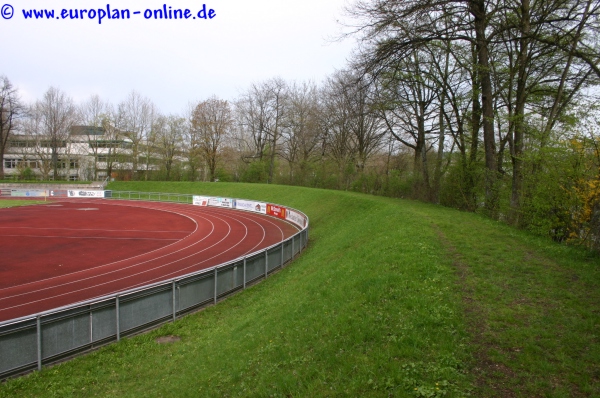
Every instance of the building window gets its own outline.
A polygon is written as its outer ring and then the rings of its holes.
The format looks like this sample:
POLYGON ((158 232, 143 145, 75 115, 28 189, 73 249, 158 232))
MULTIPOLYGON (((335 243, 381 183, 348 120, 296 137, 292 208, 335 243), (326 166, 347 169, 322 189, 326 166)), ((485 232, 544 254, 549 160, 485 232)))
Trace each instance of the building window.
POLYGON ((67 142, 63 140, 59 141, 58 141, 42 140, 44 141, 40 141, 40 147, 45 148, 66 148, 67 144, 67 142))
POLYGON ((76 181, 78 180, 78 176, 76 175, 70 175, 69 177, 69 181, 76 181))
POLYGON ((57 164, 57 168, 62 169, 68 169, 66 168, 73 169, 78 169, 79 167, 78 161, 77 159, 73 160, 63 159, 59 159, 58 163, 57 164))
POLYGON ((90 147, 93 148, 130 148, 132 147, 132 143, 120 140, 101 140, 103 141, 98 140, 100 141, 95 141, 89 142, 90 147))
POLYGON ((36 144, 33 142, 26 141, 20 140, 9 141, 9 146, 14 147, 32 147, 36 144))
POLYGON ((20 160, 21 159, 5 159, 4 162, 4 168, 7 169, 13 169, 17 168, 17 165, 20 160))
POLYGON ((14 169, 19 168, 26 169, 24 168, 37 169, 38 167, 38 161, 34 160, 12 159, 5 159, 4 162, 4 168, 7 169, 14 169))

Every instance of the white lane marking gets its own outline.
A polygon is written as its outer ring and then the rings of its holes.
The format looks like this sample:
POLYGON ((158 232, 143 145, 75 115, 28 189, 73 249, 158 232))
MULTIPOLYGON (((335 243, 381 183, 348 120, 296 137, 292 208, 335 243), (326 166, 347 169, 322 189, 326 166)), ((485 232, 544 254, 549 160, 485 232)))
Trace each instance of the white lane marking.
POLYGON ((30 237, 38 239, 41 238, 51 238, 74 239, 94 239, 117 240, 142 240, 165 241, 178 241, 182 239, 156 238, 132 237, 111 237, 89 236, 88 237, 82 236, 65 236, 37 235, 18 235, 10 234, 8 235, 0 235, 3 237, 30 237))
POLYGON ((72 231, 78 231, 76 232, 85 231, 90 231, 113 232, 137 232, 160 233, 190 233, 190 231, 170 230, 139 230, 141 229, 133 230, 110 229, 92 228, 69 228, 47 227, 29 227, 7 226, 0 226, 0 229, 21 229, 44 230, 72 231))

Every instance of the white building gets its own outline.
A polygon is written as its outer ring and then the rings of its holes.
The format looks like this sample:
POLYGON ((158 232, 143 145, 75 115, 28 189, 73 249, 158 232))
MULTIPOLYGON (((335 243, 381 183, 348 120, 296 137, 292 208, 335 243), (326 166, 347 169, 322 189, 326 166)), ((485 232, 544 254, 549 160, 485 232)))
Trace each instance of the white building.
POLYGON ((54 173, 54 165, 52 161, 52 147, 56 148, 57 170, 60 179, 73 181, 82 180, 104 180, 108 178, 114 178, 119 174, 125 178, 132 173, 131 153, 132 141, 123 134, 107 134, 103 128, 87 126, 73 126, 67 139, 53 143, 45 137, 17 134, 11 136, 8 142, 3 159, 5 178, 20 177, 27 179, 53 179, 54 173))

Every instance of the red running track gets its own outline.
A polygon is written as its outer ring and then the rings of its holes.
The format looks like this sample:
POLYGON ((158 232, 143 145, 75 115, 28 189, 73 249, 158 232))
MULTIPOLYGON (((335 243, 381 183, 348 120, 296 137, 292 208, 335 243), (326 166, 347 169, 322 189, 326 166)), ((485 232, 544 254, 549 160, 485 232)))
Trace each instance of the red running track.
POLYGON ((52 201, 48 204, 0 209, 0 321, 12 319, 180 276, 224 263, 280 242, 297 232, 298 228, 282 220, 254 213, 181 204, 93 199, 52 201))

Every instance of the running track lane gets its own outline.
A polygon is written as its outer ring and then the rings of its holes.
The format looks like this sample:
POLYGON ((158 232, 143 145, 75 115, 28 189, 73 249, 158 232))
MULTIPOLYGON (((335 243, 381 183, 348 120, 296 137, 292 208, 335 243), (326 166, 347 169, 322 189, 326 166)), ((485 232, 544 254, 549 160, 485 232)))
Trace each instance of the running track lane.
POLYGON ((31 206, 9 209, 0 209, 0 238, 2 242, 20 241, 0 256, 0 321, 16 318, 175 277, 215 266, 280 242, 298 231, 296 227, 282 220, 258 214, 217 208, 168 203, 107 200, 97 199, 55 201, 48 205, 31 206), (68 242, 65 250, 58 253, 52 248, 63 245, 68 242))

